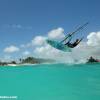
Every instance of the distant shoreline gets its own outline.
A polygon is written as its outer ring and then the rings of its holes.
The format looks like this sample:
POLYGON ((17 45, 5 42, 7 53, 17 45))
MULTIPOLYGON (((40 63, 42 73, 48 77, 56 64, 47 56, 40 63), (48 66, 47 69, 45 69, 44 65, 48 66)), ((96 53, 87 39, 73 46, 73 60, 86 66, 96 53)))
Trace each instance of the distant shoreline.
POLYGON ((44 63, 53 63, 55 61, 51 59, 48 59, 38 58, 32 57, 28 57, 23 59, 21 58, 20 57, 19 61, 13 61, 15 60, 7 62, 6 61, 4 62, 0 61, 0 66, 14 66, 27 65, 32 65, 44 63))

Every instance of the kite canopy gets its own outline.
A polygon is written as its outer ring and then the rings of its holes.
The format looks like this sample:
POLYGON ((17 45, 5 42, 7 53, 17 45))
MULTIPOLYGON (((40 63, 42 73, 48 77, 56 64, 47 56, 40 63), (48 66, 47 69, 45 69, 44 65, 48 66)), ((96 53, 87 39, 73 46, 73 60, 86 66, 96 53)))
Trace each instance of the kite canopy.
POLYGON ((70 48, 62 43, 60 43, 60 42, 48 39, 47 38, 46 42, 53 47, 59 50, 66 52, 71 52, 71 48, 70 48))

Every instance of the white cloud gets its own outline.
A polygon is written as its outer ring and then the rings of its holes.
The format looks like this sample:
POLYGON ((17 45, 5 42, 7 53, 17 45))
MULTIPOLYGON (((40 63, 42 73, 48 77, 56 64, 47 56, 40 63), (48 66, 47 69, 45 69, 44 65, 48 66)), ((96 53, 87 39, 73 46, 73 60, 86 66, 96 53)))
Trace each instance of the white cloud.
POLYGON ((4 51, 5 53, 9 53, 18 52, 20 49, 17 47, 13 45, 10 46, 5 48, 4 51))
POLYGON ((32 47, 32 43, 30 42, 31 43, 21 44, 20 47, 23 48, 27 48, 32 47))
POLYGON ((12 24, 11 26, 12 28, 16 28, 20 29, 24 27, 23 26, 19 24, 12 24))
POLYGON ((39 57, 44 58, 48 58, 53 59, 60 62, 69 62, 67 63, 73 62, 73 58, 71 57, 70 53, 66 52, 68 53, 64 52, 63 52, 52 47, 48 45, 44 45, 46 46, 37 47, 35 48, 34 53, 39 57))
MULTIPOLYGON (((61 61, 66 62, 67 61, 68 62, 72 62, 73 60, 70 54, 71 53, 66 53, 56 49, 52 47, 46 43, 45 42, 44 44, 45 40, 43 36, 39 36, 39 38, 40 39, 37 38, 38 36, 36 37, 35 37, 34 41, 36 41, 35 45, 36 44, 37 45, 34 50, 34 54, 38 56, 39 57, 45 58, 49 58, 61 61), (37 40, 40 40, 43 42, 37 42, 37 40)), ((54 29, 49 32, 48 33, 48 37, 46 38, 54 39, 58 39, 56 40, 64 38, 64 29, 62 28, 56 28, 58 29, 54 29)))
POLYGON ((25 51, 24 50, 23 55, 26 56, 30 55, 30 52, 29 51, 25 51))
POLYGON ((54 29, 49 32, 48 31, 48 36, 47 37, 41 36, 37 36, 32 39, 31 42, 24 44, 20 45, 21 48, 26 48, 36 46, 36 47, 39 46, 47 45, 46 41, 44 41, 48 38, 55 39, 60 39, 64 38, 64 32, 63 34, 64 30, 63 28, 56 28, 58 29, 54 29))
POLYGON ((33 45, 40 46, 45 44, 45 40, 46 38, 42 36, 35 36, 37 37, 33 38, 32 43, 33 45))
POLYGON ((100 46, 100 32, 91 32, 87 37, 88 40, 87 43, 89 46, 100 46))
MULTIPOLYGON (((52 47, 47 44, 40 46, 35 48, 34 53, 38 55, 37 56, 46 58, 50 58, 63 62, 71 63, 77 60, 78 61, 84 62, 91 56, 95 57, 96 58, 100 58, 100 32, 94 32, 90 33, 87 37, 88 41, 86 42, 82 42, 76 47, 72 49, 72 52, 63 52, 56 49, 52 47)), ((51 31, 48 36, 49 37, 55 38, 59 38, 58 35, 53 36, 55 37, 51 36, 55 33, 51 31)))
POLYGON ((64 29, 62 28, 59 28, 52 30, 49 32, 48 33, 48 38, 55 39, 60 39, 64 37, 64 29))
POLYGON ((30 26, 24 26, 20 24, 11 24, 13 25, 9 25, 9 27, 19 29, 28 29, 29 30, 33 28, 30 26))
POLYGON ((59 51, 57 49, 50 47, 52 46, 46 45, 45 46, 37 47, 36 47, 34 52, 42 57, 48 57, 46 58, 50 57, 48 58, 52 57, 56 56, 56 55, 59 51))
MULTIPOLYGON (((100 58, 100 32, 91 32, 87 37, 88 40, 86 42, 82 42, 76 47, 72 49, 72 52, 64 52, 56 49, 47 44, 45 40, 46 38, 55 39, 53 40, 57 39, 58 40, 64 37, 64 29, 62 28, 56 28, 58 29, 54 29, 49 32, 48 33, 47 37, 41 36, 37 36, 33 38, 34 39, 30 41, 32 42, 22 45, 23 48, 29 47, 27 48, 34 48, 33 53, 34 51, 34 55, 38 56, 36 57, 49 58, 54 59, 60 62, 64 62, 71 63, 77 61, 75 60, 83 62, 91 56, 95 57, 96 58, 100 58)), ((30 52, 27 51, 23 52, 23 55, 28 55, 29 53, 30 52)))
POLYGON ((3 28, 16 29, 21 29, 24 30, 22 29, 27 30, 31 30, 32 28, 32 26, 26 26, 19 24, 6 24, 2 26, 4 27, 3 28))

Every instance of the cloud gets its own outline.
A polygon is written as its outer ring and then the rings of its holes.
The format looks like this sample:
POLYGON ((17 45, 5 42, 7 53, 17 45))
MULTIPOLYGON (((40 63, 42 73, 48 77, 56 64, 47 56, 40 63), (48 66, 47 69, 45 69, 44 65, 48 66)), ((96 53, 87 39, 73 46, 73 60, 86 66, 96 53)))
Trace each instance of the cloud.
POLYGON ((20 29, 24 27, 23 26, 19 24, 12 24, 11 26, 12 28, 16 28, 20 29))
POLYGON ((64 62, 66 61, 68 62, 72 61, 72 56, 71 58, 70 53, 66 53, 56 49, 47 44, 45 41, 46 38, 54 39, 55 41, 55 39, 58 40, 64 38, 64 29, 62 28, 56 28, 58 29, 54 29, 49 32, 48 33, 47 37, 40 36, 36 36, 33 40, 33 42, 35 45, 34 51, 33 51, 36 56, 38 57, 45 58, 49 58, 61 61, 65 61, 64 62), (69 56, 67 60, 67 58, 68 54, 69 56))
POLYGON ((29 56, 30 54, 30 52, 28 51, 24 51, 23 54, 25 56, 29 56))
POLYGON ((30 26, 24 26, 20 24, 7 24, 3 25, 3 28, 15 29, 28 30, 32 29, 32 27, 30 26))
POLYGON ((48 38, 56 40, 58 40, 58 41, 64 37, 64 29, 62 28, 56 28, 58 29, 54 29, 48 32, 47 36, 38 36, 34 37, 29 43, 27 43, 20 46, 25 49, 26 48, 28 49, 29 48, 33 49, 33 54, 31 51, 30 53, 27 51, 23 52, 23 55, 28 55, 32 54, 36 56, 36 57, 47 58, 53 59, 59 61, 57 62, 62 62, 73 63, 77 61, 80 62, 86 62, 87 59, 91 56, 95 57, 96 58, 100 58, 100 32, 93 32, 89 33, 89 35, 87 37, 87 41, 83 42, 82 42, 76 47, 72 49, 72 52, 64 52, 56 49, 47 44, 45 40, 48 38))
POLYGON ((11 53, 18 52, 20 49, 17 47, 13 45, 10 46, 5 48, 4 51, 6 53, 11 53))
POLYGON ((37 56, 38 57, 43 58, 47 59, 45 58, 52 59, 53 59, 58 62, 65 62, 70 63, 74 62, 74 60, 72 56, 71 57, 71 53, 67 52, 65 52, 58 50, 54 48, 49 45, 44 45, 46 46, 36 47, 34 51, 34 52, 37 56))
POLYGON ((33 44, 31 45, 40 46, 45 44, 45 40, 46 38, 42 36, 35 36, 37 37, 33 38, 32 43, 33 44))
POLYGON ((100 46, 100 32, 91 32, 87 37, 88 40, 87 43, 89 46, 100 46))
POLYGON ((90 49, 86 51, 90 51, 91 55, 93 55, 95 57, 100 59, 100 31, 98 32, 92 32, 87 36, 87 40, 88 39, 86 43, 87 43, 87 44, 90 49))
POLYGON ((62 28, 56 28, 58 29, 54 29, 49 32, 48 33, 48 38, 55 39, 62 39, 64 36, 64 29, 62 28))
POLYGON ((46 46, 37 47, 35 48, 34 53, 38 54, 38 56, 44 57, 49 58, 47 57, 51 58, 55 56, 56 56, 59 51, 57 49, 53 48, 49 45, 44 45, 46 46))
POLYGON ((48 38, 53 39, 60 39, 64 38, 64 29, 62 28, 56 28, 58 29, 54 29, 49 32, 48 32, 47 36, 37 36, 32 39, 31 42, 24 44, 20 45, 21 48, 27 48, 35 46, 35 47, 40 46, 47 45, 46 41, 44 41, 48 38))
MULTIPOLYGON (((47 44, 35 47, 34 52, 38 57, 49 58, 57 60, 60 62, 64 62, 71 63, 77 61, 82 62, 86 62, 87 59, 91 56, 95 57, 96 58, 100 58, 100 32, 91 32, 87 37, 88 40, 86 42, 82 42, 76 47, 72 49, 72 52, 63 52, 54 48, 47 44)), ((52 38, 59 39, 59 36, 61 35, 63 37, 63 35, 62 35, 63 33, 63 31, 59 33, 59 32, 56 32, 56 36, 54 33, 54 31, 57 29, 55 29, 53 30, 48 33, 48 37, 46 38, 52 38)), ((57 31, 59 30, 59 27, 58 29, 57 31)))
POLYGON ((22 29, 24 27, 20 24, 7 24, 2 26, 5 28, 11 28, 18 29, 22 29))
POLYGON ((21 44, 20 47, 23 48, 28 48, 32 47, 32 43, 30 42, 31 43, 21 44))

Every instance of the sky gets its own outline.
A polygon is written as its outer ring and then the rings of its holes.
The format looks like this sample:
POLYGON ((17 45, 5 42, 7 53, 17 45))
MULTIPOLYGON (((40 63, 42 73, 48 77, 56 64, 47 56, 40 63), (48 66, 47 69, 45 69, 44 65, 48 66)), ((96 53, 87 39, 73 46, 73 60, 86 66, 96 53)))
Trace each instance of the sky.
MULTIPOLYGON (((76 29, 76 27, 83 24, 88 21, 89 21, 89 25, 88 26, 82 33, 86 38, 88 34, 92 32, 96 32, 100 31, 100 20, 99 22, 100 15, 99 11, 100 7, 100 0, 0 0, 0 45, 0 58, 6 58, 6 59, 10 58, 10 56, 16 57, 20 57, 21 56, 25 53, 26 55, 30 54, 30 51, 33 56, 35 55, 33 52, 35 48, 34 46, 25 46, 25 44, 30 45, 32 45, 31 41, 35 39, 34 38, 38 36, 42 36, 47 37, 50 31, 57 29, 64 33, 64 34, 72 31, 76 29), (9 47, 11 50, 10 52, 6 52, 9 51, 9 47)), ((88 39, 84 39, 85 42, 88 39)))

